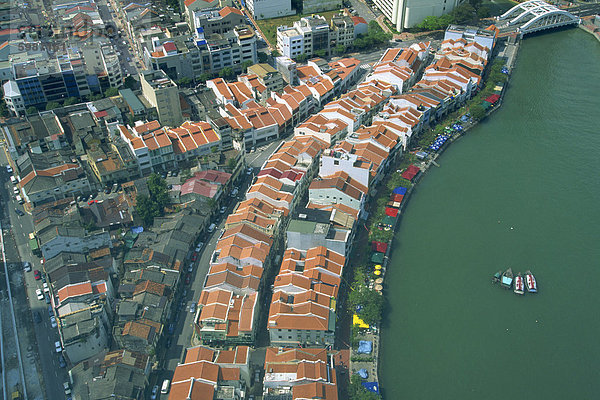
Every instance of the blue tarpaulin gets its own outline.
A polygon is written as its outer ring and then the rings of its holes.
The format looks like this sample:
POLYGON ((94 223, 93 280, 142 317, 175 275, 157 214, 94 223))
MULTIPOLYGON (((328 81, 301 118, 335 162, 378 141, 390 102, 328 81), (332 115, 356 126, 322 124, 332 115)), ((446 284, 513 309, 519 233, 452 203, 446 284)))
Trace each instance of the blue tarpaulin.
POLYGON ((366 369, 361 369, 357 371, 357 373, 361 378, 366 379, 367 379, 368 375, 368 373, 366 369))
POLYGON ((368 390, 375 393, 379 394, 379 387, 377 382, 362 382, 362 385, 368 390))
POLYGON ((394 195, 395 194, 399 194, 403 195, 406 194, 407 190, 407 188, 403 187, 398 187, 393 190, 394 195))
POLYGON ((357 351, 358 354, 370 354, 372 351, 372 342, 370 341, 361 340, 360 339, 359 344, 357 351))
POLYGON ((137 234, 139 234, 143 232, 144 230, 145 229, 141 226, 137 227, 132 227, 131 229, 132 233, 137 234))

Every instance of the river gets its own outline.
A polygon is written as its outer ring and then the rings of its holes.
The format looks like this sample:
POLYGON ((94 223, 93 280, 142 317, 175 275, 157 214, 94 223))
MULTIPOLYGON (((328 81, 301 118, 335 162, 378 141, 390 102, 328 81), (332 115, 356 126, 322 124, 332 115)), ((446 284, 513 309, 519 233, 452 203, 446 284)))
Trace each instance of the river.
POLYGON ((451 146, 438 160, 442 167, 430 169, 416 188, 402 218, 386 280, 387 309, 382 331, 380 376, 385 399, 504 399, 520 395, 535 399, 600 399, 600 312, 600 92, 600 44, 590 34, 574 29, 525 38, 502 108, 451 146), (518 296, 490 283, 493 272, 510 266, 515 272, 531 269, 537 279, 540 293, 518 296))

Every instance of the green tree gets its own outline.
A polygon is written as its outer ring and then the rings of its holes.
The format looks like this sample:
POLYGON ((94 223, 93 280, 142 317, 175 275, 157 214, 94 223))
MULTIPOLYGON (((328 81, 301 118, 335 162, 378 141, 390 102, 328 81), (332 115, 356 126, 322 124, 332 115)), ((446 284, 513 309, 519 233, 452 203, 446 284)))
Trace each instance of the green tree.
POLYGON ((276 50, 272 50, 271 52, 271 56, 274 57, 279 57, 281 54, 276 50))
POLYGON ((186 77, 181 77, 177 82, 178 86, 181 86, 186 87, 190 85, 192 81, 190 78, 186 77))
POLYGON ((263 52, 259 52, 257 53, 258 57, 258 62, 261 63, 267 63, 268 61, 268 55, 263 52))
POLYGON ((51 101, 47 103, 46 108, 47 111, 55 109, 61 107, 60 103, 59 103, 55 101, 51 101))
POLYGON ((255 63, 249 60, 248 60, 246 61, 245 61, 241 64, 242 72, 246 73, 249 66, 255 65, 253 64, 255 63))
POLYGON ((168 205, 170 201, 168 191, 166 180, 159 175, 153 172, 148 179, 147 184, 151 199, 157 203, 160 209, 162 214, 164 208, 168 205))
POLYGON ((334 50, 337 55, 341 55, 345 53, 346 51, 346 46, 340 44, 336 46, 334 50))
POLYGON ((69 97, 63 102, 64 106, 68 106, 76 104, 77 104, 81 101, 76 97, 69 97))
POLYGON ((201 74, 200 75, 198 78, 200 80, 198 81, 205 82, 211 79, 212 77, 213 76, 209 73, 205 72, 201 74))
POLYGON ((477 8, 477 17, 480 19, 487 18, 491 16, 491 13, 488 7, 482 6, 484 7, 477 8))
POLYGON ((106 97, 111 97, 116 96, 119 94, 118 89, 113 87, 109 87, 104 93, 106 97))
POLYGON ((296 57, 296 61, 302 63, 307 61, 308 57, 306 54, 301 54, 297 56, 296 57))
POLYGON ((379 400, 380 396, 372 392, 367 390, 362 384, 362 380, 359 375, 353 374, 350 379, 350 384, 348 390, 349 396, 351 400, 379 400))
POLYGON ((455 8, 452 12, 454 18, 454 22, 461 24, 466 23, 474 22, 476 18, 476 11, 474 7, 469 3, 463 3, 455 8))
POLYGON ((321 49, 316 51, 315 50, 315 54, 318 58, 319 57, 323 58, 327 56, 327 51, 325 49, 321 49))
POLYGON ((26 109, 26 114, 28 115, 32 115, 38 112, 38 109, 36 107, 32 106, 31 106, 26 109))
POLYGON ((226 67, 222 69, 219 74, 220 77, 226 79, 231 79, 235 77, 235 73, 233 69, 229 67, 226 67))
POLYGON ((124 84, 125 88, 132 89, 135 87, 136 81, 134 77, 132 76, 127 76, 124 81, 124 84))
POLYGON ((9 117, 10 115, 8 108, 5 102, 0 100, 0 116, 4 117, 5 118, 9 117))
POLYGON ((227 160, 227 168, 231 170, 234 170, 237 165, 237 159, 232 157, 227 160))
POLYGON ((470 113, 472 118, 478 121, 482 119, 486 116, 486 112, 484 108, 480 105, 476 104, 470 107, 470 113))
POLYGON ((156 203, 148 196, 143 194, 137 196, 136 201, 136 211, 139 216, 143 221, 144 225, 148 226, 152 224, 155 217, 160 216, 160 212, 158 208, 156 203))

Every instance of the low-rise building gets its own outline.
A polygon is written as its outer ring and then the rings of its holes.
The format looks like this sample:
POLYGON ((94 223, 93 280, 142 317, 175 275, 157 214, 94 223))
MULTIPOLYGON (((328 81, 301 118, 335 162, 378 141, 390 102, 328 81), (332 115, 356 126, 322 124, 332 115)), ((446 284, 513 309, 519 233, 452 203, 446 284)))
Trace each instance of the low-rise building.
POLYGON ((158 118, 162 125, 167 126, 179 126, 183 121, 179 99, 178 89, 174 82, 161 70, 157 71, 146 71, 140 74, 140 79, 143 95, 156 109, 158 113, 158 118))
POLYGON ((291 4, 291 0, 284 0, 280 1, 276 0, 248 0, 245 4, 255 20, 281 17, 295 14, 295 10, 292 9, 291 4))
POLYGON ((271 92, 281 92, 285 86, 283 78, 280 72, 268 64, 264 63, 260 63, 248 67, 248 74, 255 74, 260 82, 271 92))
POLYGON ((322 56, 328 56, 330 52, 330 29, 326 19, 318 15, 311 15, 313 16, 302 17, 299 21, 295 21, 292 27, 283 26, 277 27, 277 48, 283 57, 295 58, 301 54, 311 57, 323 53, 322 56))

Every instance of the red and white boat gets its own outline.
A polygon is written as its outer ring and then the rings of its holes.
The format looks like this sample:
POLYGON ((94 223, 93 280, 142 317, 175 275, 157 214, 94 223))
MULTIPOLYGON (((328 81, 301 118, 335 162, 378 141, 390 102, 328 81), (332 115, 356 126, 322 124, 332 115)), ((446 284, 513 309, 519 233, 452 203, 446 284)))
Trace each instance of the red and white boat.
POLYGON ((528 269, 525 273, 526 284, 528 292, 533 293, 537 293, 537 284, 535 278, 532 273, 528 269))
POLYGON ((523 295, 525 290, 523 276, 519 273, 518 273, 514 280, 514 293, 521 295, 523 295))

